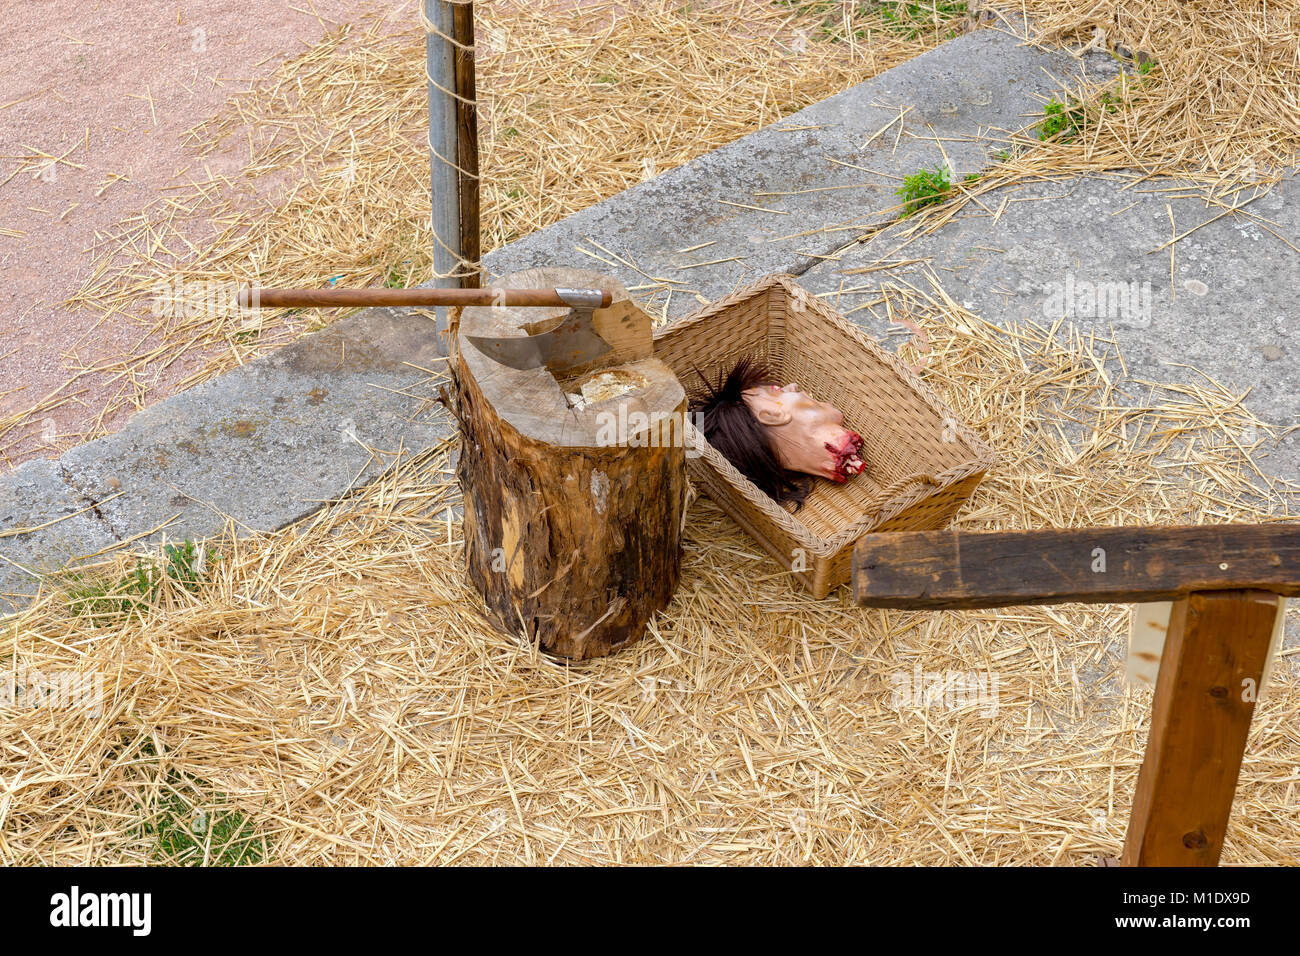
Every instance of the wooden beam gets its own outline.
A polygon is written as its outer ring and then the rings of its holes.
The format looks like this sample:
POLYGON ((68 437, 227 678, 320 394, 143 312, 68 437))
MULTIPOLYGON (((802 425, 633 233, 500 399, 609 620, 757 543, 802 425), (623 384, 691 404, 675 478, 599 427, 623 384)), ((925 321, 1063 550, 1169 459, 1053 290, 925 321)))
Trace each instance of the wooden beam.
POLYGON ((1137 786, 1122 862, 1138 866, 1214 866, 1218 863, 1276 615, 1281 612, 1282 600, 1275 594, 1257 590, 1196 592, 1175 603, 1154 697, 1150 735, 1137 786))
POLYGON ((457 4, 453 11, 453 33, 457 46, 454 57, 454 68, 456 96, 457 164, 459 168, 459 202, 460 252, 463 259, 474 266, 473 271, 461 275, 461 288, 478 288, 481 283, 480 261, 481 256, 479 146, 477 111, 474 10, 472 1, 457 4))
POLYGON ((1126 527, 971 533, 952 530, 864 535, 855 548, 852 567, 854 600, 862 606, 916 609, 962 609, 1073 602, 1094 603, 1130 603, 1176 600, 1194 591, 1258 588, 1286 596, 1300 595, 1300 524, 1279 523, 1259 525, 1209 525, 1161 528, 1126 527))

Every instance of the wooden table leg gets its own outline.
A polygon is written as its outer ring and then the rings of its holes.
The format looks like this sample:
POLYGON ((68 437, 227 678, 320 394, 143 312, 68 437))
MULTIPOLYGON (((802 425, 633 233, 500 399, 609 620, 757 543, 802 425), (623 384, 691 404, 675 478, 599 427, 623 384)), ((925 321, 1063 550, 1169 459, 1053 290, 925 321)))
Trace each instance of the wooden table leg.
POLYGON ((1277 594, 1258 590, 1197 591, 1174 604, 1154 696, 1151 730, 1137 786, 1122 862, 1131 866, 1217 866, 1276 617, 1283 603, 1277 594))

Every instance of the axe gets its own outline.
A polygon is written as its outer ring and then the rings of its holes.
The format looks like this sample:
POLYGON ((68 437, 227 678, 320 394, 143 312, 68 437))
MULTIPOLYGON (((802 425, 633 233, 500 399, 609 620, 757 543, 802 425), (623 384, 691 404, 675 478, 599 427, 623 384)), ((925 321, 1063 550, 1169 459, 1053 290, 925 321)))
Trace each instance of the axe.
MULTIPOLYGON (((615 349, 595 328, 594 310, 608 310, 612 304, 612 293, 598 289, 478 289, 444 288, 385 289, 262 289, 253 287, 240 289, 238 302, 241 307, 331 308, 393 306, 507 307, 570 308, 570 313, 554 325, 526 327, 528 335, 508 337, 467 337, 483 354, 499 363, 518 370, 545 367, 556 375, 592 364, 615 349)), ((627 325, 631 320, 626 310, 618 310, 617 323, 627 325)))

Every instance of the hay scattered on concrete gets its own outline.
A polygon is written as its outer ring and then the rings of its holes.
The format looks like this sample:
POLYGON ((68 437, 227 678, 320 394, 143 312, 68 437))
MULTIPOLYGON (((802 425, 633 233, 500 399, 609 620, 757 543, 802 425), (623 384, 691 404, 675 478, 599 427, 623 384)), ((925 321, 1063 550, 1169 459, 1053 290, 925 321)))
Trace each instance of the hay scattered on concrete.
MULTIPOLYGON (((266 286, 413 286, 431 277, 424 33, 413 5, 407 30, 395 33, 384 9, 339 26, 186 135, 195 159, 173 189, 98 241, 89 277, 69 306, 97 309, 108 323, 138 325, 140 342, 132 353, 78 371, 71 384, 0 421, 0 460, 53 408, 76 401, 79 383, 108 382, 117 390, 82 432, 62 435, 69 443, 98 437, 120 413, 144 406, 164 370, 175 390, 191 386, 315 328, 331 314, 268 311, 254 327, 232 309, 191 309, 179 315, 154 315, 150 303, 160 285, 180 286, 192 300, 199 284, 259 281, 266 286), (240 176, 212 174, 209 158, 226 149, 247 155, 240 176)), ((892 67, 937 44, 967 22, 959 12, 895 26, 876 11, 838 3, 723 0, 683 5, 675 0, 642 0, 634 6, 608 0, 574 11, 543 4, 478 3, 484 251, 538 229, 892 67)))
MULTIPOLYGON (((149 313, 149 298, 162 280, 185 283, 260 280, 267 285, 415 284, 429 276, 422 33, 413 14, 410 31, 394 36, 377 12, 342 26, 189 133, 197 159, 175 190, 101 239, 90 278, 69 304, 99 309, 106 322, 138 324, 140 344, 129 354, 76 371, 68 383, 17 412, 0 417, 0 459, 7 459, 51 409, 81 402, 89 383, 108 383, 118 390, 68 442, 98 437, 148 401, 162 374, 185 388, 317 327, 316 313, 272 313, 252 329, 231 311, 159 319, 149 313), (248 149, 246 169, 234 179, 208 174, 202 157, 222 148, 248 149)), ((615 1, 580 13, 504 3, 479 5, 485 248, 494 248, 907 59, 966 27, 955 5, 935 5, 941 14, 900 25, 887 19, 884 7, 841 3, 722 0, 687 6, 655 0, 622 17, 615 1)), ((1026 13, 1034 22, 1029 42, 1106 48, 1125 61, 1129 75, 1118 84, 1085 84, 1061 91, 1061 100, 1083 104, 1084 130, 1072 139, 1038 142, 1034 125, 1008 143, 1008 158, 976 183, 959 183, 952 201, 918 215, 917 228, 929 231, 1000 186, 1119 168, 1177 175, 1214 210, 1244 219, 1290 243, 1248 206, 1295 163, 1300 137, 1300 11, 1281 3, 1156 0, 1135 6, 1112 0, 984 0, 993 28, 1022 32, 1026 13)), ((58 158, 32 154, 19 171, 58 158)))
POLYGON ((1041 140, 1043 115, 1009 138, 1002 159, 976 181, 955 184, 950 201, 925 211, 909 234, 933 231, 976 204, 995 215, 1009 197, 1004 191, 992 207, 980 198, 1009 185, 1072 178, 1080 174, 1133 170, 1138 181, 1159 175, 1177 178, 1169 194, 1202 198, 1210 213, 1248 221, 1295 250, 1293 239, 1277 231, 1277 224, 1249 208, 1300 161, 1300 7, 1243 0, 1227 4, 1201 0, 1154 0, 1137 5, 1111 0, 987 0, 982 4, 991 23, 1029 41, 1073 50, 1100 49, 1119 59, 1124 70, 1118 80, 1068 83, 1054 98, 1071 118, 1066 130, 1041 140))
MULTIPOLYGON (((66 710, 0 711, 0 858, 7 863, 125 863, 177 857, 175 838, 160 852, 157 821, 237 819, 215 840, 200 826, 187 851, 192 859, 289 863, 697 863, 1086 864, 1119 853, 1143 746, 1150 693, 1121 687, 1127 608, 1071 606, 938 614, 854 609, 844 590, 813 602, 707 499, 689 515, 682 587, 641 643, 611 658, 568 667, 484 626, 462 577, 456 490, 440 447, 388 474, 376 485, 281 533, 222 542, 209 582, 195 591, 168 585, 127 620, 95 627, 55 590, 0 628, 1 666, 102 672, 108 701, 96 720, 66 710), (997 711, 980 705, 895 708, 894 685, 920 671, 998 675, 997 711)), ((1122 397, 1115 383, 1122 363, 1113 343, 1060 324, 997 329, 927 288, 890 291, 892 312, 926 330, 931 351, 925 376, 996 449, 1002 461, 958 520, 966 529, 1294 519, 1294 492, 1260 487, 1249 459, 1275 437, 1214 382, 1122 397)), ((1289 657, 1256 715, 1223 859, 1230 863, 1295 863, 1300 857, 1300 682, 1289 657)))
MULTIPOLYGON (((1114 0, 988 0, 983 6, 1012 16, 1027 15, 1032 22, 1035 41, 1105 49, 1123 61, 1129 76, 1109 105, 1101 102, 1102 91, 1091 85, 1074 91, 1089 105, 1090 129, 1073 144, 1095 168, 1133 167, 1151 173, 1201 173, 1218 185, 1265 178, 1279 167, 1295 165, 1300 134, 1300 7, 1261 0, 1151 0, 1137 5, 1114 0)), ((1056 158, 1049 153, 1042 158, 1050 166, 1056 158)))

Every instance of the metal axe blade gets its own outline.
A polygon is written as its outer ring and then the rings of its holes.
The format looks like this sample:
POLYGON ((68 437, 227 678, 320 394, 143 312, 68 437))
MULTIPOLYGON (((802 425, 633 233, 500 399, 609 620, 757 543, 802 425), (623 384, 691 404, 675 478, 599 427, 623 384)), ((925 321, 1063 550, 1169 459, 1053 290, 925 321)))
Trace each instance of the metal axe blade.
POLYGON ((560 374, 599 360, 613 350, 611 345, 593 329, 593 311, 602 304, 599 290, 556 289, 562 299, 573 307, 570 313, 553 328, 530 335, 505 337, 467 336, 469 342, 487 357, 510 368, 524 370, 545 367, 553 373, 560 374))

